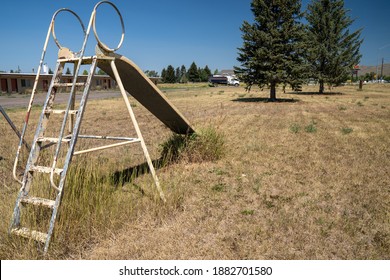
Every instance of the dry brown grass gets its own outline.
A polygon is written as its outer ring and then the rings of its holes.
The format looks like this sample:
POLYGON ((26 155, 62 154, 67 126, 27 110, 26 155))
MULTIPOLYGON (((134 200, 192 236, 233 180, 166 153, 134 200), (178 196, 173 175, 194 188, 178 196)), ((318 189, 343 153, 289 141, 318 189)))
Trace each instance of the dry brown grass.
MULTIPOLYGON (((143 163, 142 151, 134 146, 84 156, 75 160, 74 176, 68 182, 49 258, 62 259, 335 259, 390 259, 390 87, 386 85, 369 85, 360 93, 354 86, 335 89, 343 94, 318 95, 310 94, 279 93, 279 97, 292 102, 266 103, 267 92, 255 91, 247 93, 241 88, 184 88, 167 87, 163 89, 169 98, 197 128, 212 127, 224 136, 224 156, 215 161, 191 162, 185 159, 161 168, 157 172, 168 200, 166 204, 160 202, 149 174, 132 175, 128 167, 143 163)), ((25 251, 21 250, 24 243, 7 236, 6 232, 18 186, 12 182, 10 174, 17 140, 2 118, 0 124, 0 200, 1 229, 0 254, 1 259, 26 258, 40 258, 33 243, 25 251)), ((85 133, 123 134, 129 129, 124 107, 118 99, 90 102, 84 126, 85 133)), ((139 105, 133 102, 136 114, 153 158, 158 160, 161 150, 160 145, 170 137, 170 132, 139 105)), ((10 117, 19 125, 24 115, 22 110, 9 110, 10 117)), ((317 90, 309 87, 303 90, 309 92, 317 90)))

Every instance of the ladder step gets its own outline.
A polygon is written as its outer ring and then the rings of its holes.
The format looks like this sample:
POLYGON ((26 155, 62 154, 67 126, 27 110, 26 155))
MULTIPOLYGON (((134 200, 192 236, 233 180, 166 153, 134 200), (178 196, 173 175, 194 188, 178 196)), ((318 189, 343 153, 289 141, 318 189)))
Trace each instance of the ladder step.
MULTIPOLYGON (((46 142, 57 143, 59 142, 59 138, 47 137, 39 137, 37 140, 37 142, 46 142)), ((72 140, 69 138, 62 138, 61 142, 69 142, 72 140)))
MULTIPOLYGON (((46 112, 44 113, 49 114, 51 113, 56 114, 65 114, 66 110, 52 109, 48 109, 44 111, 46 112)), ((76 110, 68 110, 70 111, 67 113, 72 114, 74 115, 78 113, 78 111, 76 110)))
POLYGON ((21 198, 21 202, 24 203, 26 203, 38 206, 44 206, 53 209, 55 204, 55 200, 45 199, 47 198, 31 197, 27 197, 29 196, 21 198))
MULTIPOLYGON (((54 87, 72 87, 73 85, 73 83, 54 83, 54 87)), ((81 82, 77 83, 75 83, 75 86, 84 86, 85 84, 81 82)))
MULTIPOLYGON (((30 169, 30 171, 33 171, 45 173, 51 173, 52 169, 51 167, 39 166, 31 166, 30 169)), ((62 173, 63 169, 57 168, 55 168, 54 171, 54 173, 60 175, 62 173)))
POLYGON ((48 236, 46 233, 40 232, 35 230, 31 230, 27 228, 15 228, 11 230, 11 234, 12 232, 13 234, 27 238, 31 238, 35 240, 40 242, 45 243, 48 236))
MULTIPOLYGON (((71 58, 61 58, 57 60, 58 62, 63 63, 77 63, 79 61, 79 57, 75 57, 71 58)), ((80 64, 84 65, 88 64, 92 64, 93 60, 94 57, 90 56, 85 56, 87 57, 82 57, 82 63, 80 64)), ((115 60, 115 58, 113 57, 106 57, 103 59, 108 61, 112 60, 115 60)), ((102 59, 101 57, 100 59, 102 59)))
MULTIPOLYGON (((80 57, 75 57, 71 58, 64 58, 58 59, 58 62, 64 62, 75 63, 79 62, 80 57)), ((93 57, 89 56, 90 57, 82 57, 82 64, 91 64, 92 62, 93 57)))

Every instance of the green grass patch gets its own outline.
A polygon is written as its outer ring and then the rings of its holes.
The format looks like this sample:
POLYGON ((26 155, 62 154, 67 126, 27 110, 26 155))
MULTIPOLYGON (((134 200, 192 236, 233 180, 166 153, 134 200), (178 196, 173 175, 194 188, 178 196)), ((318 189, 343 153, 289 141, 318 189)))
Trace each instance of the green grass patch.
POLYGON ((242 213, 240 214, 245 215, 253 215, 254 214, 254 210, 250 210, 246 209, 240 212, 242 213))
POLYGON ((317 131, 316 123, 314 122, 310 123, 309 125, 305 126, 305 132, 310 133, 316 133, 317 131))
POLYGON ((290 131, 293 133, 298 133, 300 130, 300 125, 296 124, 292 124, 290 127, 290 131))
POLYGON ((211 189, 216 192, 222 192, 226 190, 226 185, 222 183, 218 183, 220 184, 213 185, 211 189))
POLYGON ((353 132, 353 129, 348 127, 345 127, 341 128, 341 130, 342 134, 347 135, 345 134, 349 134, 353 132))

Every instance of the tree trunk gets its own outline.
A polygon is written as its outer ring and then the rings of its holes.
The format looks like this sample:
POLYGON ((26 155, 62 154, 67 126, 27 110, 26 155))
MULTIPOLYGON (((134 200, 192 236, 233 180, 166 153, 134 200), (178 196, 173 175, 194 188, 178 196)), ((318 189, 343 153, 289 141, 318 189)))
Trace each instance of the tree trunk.
POLYGON ((319 93, 319 94, 323 94, 324 92, 324 81, 320 81, 319 84, 320 82, 319 93))
POLYGON ((276 84, 275 82, 271 82, 270 91, 270 101, 272 102, 276 101, 276 84))

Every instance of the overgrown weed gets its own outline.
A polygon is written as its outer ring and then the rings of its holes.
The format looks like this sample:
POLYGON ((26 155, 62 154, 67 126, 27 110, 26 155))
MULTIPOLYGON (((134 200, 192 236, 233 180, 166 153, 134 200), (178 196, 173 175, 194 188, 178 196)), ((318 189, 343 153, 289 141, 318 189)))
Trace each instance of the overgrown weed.
POLYGON ((203 129, 199 129, 200 132, 185 136, 174 134, 166 141, 161 146, 162 151, 161 152, 164 165, 165 164, 183 160, 187 162, 197 163, 205 161, 211 161, 218 160, 225 154, 224 141, 224 135, 219 132, 213 127, 208 127, 203 129))

